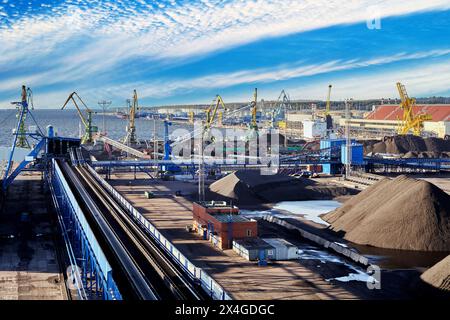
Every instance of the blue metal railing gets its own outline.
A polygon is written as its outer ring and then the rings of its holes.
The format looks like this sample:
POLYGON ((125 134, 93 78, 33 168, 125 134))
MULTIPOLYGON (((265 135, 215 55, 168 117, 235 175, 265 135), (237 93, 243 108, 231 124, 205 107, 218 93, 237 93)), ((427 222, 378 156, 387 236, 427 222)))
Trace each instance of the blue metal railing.
POLYGON ((73 284, 68 283, 78 292, 79 299, 89 299, 122 300, 121 295, 111 273, 112 269, 106 258, 101 248, 67 182, 57 162, 52 159, 52 167, 49 176, 49 183, 62 232, 71 265, 70 270, 72 276, 73 284))
POLYGON ((88 165, 87 168, 97 180, 128 212, 148 233, 179 266, 194 280, 198 281, 204 290, 215 300, 232 300, 231 296, 210 276, 202 269, 196 266, 191 262, 167 239, 160 233, 158 229, 137 210, 126 199, 95 171, 92 167, 88 165))

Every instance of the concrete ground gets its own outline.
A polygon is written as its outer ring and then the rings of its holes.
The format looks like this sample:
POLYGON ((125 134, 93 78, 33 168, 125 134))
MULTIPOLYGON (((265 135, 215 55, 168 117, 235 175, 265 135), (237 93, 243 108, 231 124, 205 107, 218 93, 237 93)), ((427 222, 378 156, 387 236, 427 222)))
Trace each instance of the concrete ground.
POLYGON ((46 199, 41 186, 41 174, 25 174, 18 177, 9 190, 3 209, 0 213, 0 300, 61 300, 66 299, 64 287, 64 280, 57 261, 53 236, 55 231, 51 224, 46 199))
MULTIPOLYGON (((143 174, 138 174, 138 179, 133 181, 133 174, 119 173, 111 175, 111 184, 123 195, 170 240, 196 265, 203 268, 236 299, 306 299, 310 300, 327 299, 367 299, 374 298, 371 292, 365 287, 365 283, 355 286, 333 282, 324 279, 342 276, 350 272, 341 264, 322 264, 316 260, 306 260, 280 261, 265 267, 260 267, 254 262, 247 261, 231 250, 221 251, 212 247, 210 243, 199 236, 186 231, 186 225, 192 224, 192 202, 184 197, 175 197, 175 191, 180 190, 185 194, 190 194, 196 191, 197 186, 191 183, 178 181, 170 182, 151 180, 143 174), (148 199, 144 197, 144 191, 152 191, 156 198, 148 199)), ((282 234, 283 230, 270 230, 260 225, 260 233, 272 232, 274 236, 282 234)))

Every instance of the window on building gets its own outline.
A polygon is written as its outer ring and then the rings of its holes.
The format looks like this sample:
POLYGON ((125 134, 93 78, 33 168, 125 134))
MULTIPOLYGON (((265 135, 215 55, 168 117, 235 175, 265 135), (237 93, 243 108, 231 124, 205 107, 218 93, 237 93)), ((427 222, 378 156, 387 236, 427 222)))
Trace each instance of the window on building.
POLYGON ((251 237, 252 235, 252 230, 251 229, 247 229, 247 237, 251 237))

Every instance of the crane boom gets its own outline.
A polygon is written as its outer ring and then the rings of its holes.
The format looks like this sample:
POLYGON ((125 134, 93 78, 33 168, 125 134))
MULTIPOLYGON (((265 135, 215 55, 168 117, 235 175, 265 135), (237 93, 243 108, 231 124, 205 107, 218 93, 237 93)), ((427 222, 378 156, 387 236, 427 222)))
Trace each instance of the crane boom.
POLYGON ((399 128, 398 133, 403 135, 407 134, 412 130, 414 135, 420 136, 423 129, 423 122, 432 119, 431 115, 425 114, 414 115, 413 108, 415 105, 416 100, 409 97, 405 87, 401 82, 397 82, 397 88, 400 96, 401 102, 400 106, 403 110, 403 114, 401 124, 399 128))
POLYGON ((90 143, 93 141, 93 133, 98 129, 92 125, 92 110, 89 108, 87 106, 78 94, 78 93, 74 91, 69 96, 61 109, 62 111, 70 101, 72 101, 85 128, 85 133, 81 140, 81 144, 90 143), (75 98, 76 97, 81 103, 85 108, 87 115, 87 119, 83 114, 75 98))
POLYGON ((216 97, 212 102, 210 106, 206 111, 206 119, 205 128, 206 130, 210 129, 213 123, 215 122, 218 110, 222 105, 223 110, 227 110, 226 109, 223 99, 220 95, 216 95, 216 97))

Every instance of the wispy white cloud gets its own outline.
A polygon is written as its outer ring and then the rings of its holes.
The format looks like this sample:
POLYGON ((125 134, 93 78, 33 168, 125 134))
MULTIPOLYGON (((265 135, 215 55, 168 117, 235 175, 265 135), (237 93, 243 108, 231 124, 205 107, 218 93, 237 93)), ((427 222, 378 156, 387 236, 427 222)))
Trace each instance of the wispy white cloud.
MULTIPOLYGON (((29 71, 22 75, 0 79, 0 91, 7 91, 18 87, 23 83, 42 86, 74 81, 80 83, 102 72, 114 72, 114 67, 132 58, 148 59, 173 63, 178 60, 198 56, 248 43, 252 41, 336 25, 357 22, 366 20, 372 12, 367 11, 367 7, 376 8, 382 17, 407 14, 420 11, 450 8, 449 0, 410 0, 379 0, 339 1, 319 0, 311 1, 289 0, 278 1, 274 0, 211 0, 155 2, 118 0, 114 1, 92 0, 68 0, 42 13, 7 17, 9 24, 0 24, 0 68, 14 70, 14 66, 28 66, 29 71), (45 65, 40 71, 34 71, 33 66, 45 65)), ((91 95, 127 96, 131 88, 140 87, 143 96, 162 97, 184 90, 193 90, 197 88, 226 87, 245 83, 277 81, 389 63, 396 61, 416 59, 448 54, 445 50, 428 53, 400 53, 394 56, 365 60, 334 60, 319 64, 298 64, 210 75, 188 79, 164 79, 147 83, 136 82, 132 80, 120 86, 110 87, 99 83, 98 88, 80 87, 91 95)), ((50 93, 46 102, 53 104, 53 97, 63 98, 57 93, 50 93)), ((5 11, 0 9, 0 13, 5 17, 5 11)))
MULTIPOLYGON (((378 57, 366 60, 335 60, 320 64, 303 65, 299 62, 297 66, 289 65, 227 73, 213 74, 208 76, 179 79, 156 80, 149 82, 132 82, 114 86, 98 84, 96 87, 84 86, 79 89, 86 101, 94 102, 98 99, 114 99, 120 101, 129 96, 133 89, 137 89, 141 98, 163 98, 199 90, 218 89, 223 90, 230 87, 252 83, 260 85, 294 79, 300 79, 327 73, 327 82, 321 81, 316 81, 312 84, 293 86, 288 82, 286 88, 294 99, 324 99, 324 90, 329 82, 333 82, 333 99, 342 99, 351 97, 361 99, 379 97, 392 97, 396 94, 394 84, 398 81, 406 81, 418 95, 431 94, 448 91, 448 76, 450 69, 450 50, 435 50, 427 52, 420 52, 412 54, 400 53, 393 56, 378 57), (393 71, 373 72, 369 67, 380 66, 399 61, 412 62, 434 57, 440 57, 440 62, 435 62, 427 66, 422 65, 413 67, 409 63, 401 68, 396 67, 393 71), (363 67, 368 76, 340 73, 345 71, 358 69, 363 67)), ((69 92, 65 91, 59 91, 43 95, 37 95, 35 100, 37 105, 41 107, 54 107, 60 105, 69 92)), ((274 99, 278 96, 279 92, 271 90, 263 90, 262 99, 274 99)), ((244 101, 249 98, 244 94, 227 97, 233 101, 244 101)), ((0 85, 0 90, 13 86, 7 81, 2 81, 0 85)), ((21 83, 18 77, 14 84, 17 89, 21 83)), ((42 80, 49 75, 44 73, 42 80)), ((8 101, 4 101, 1 105, 6 105, 8 101)), ((185 101, 189 103, 202 101, 185 101)))
POLYGON ((72 60, 82 62, 91 61, 102 62, 97 58, 111 53, 111 46, 122 53, 116 59, 124 59, 133 55, 165 58, 183 57, 206 53, 250 42, 263 38, 283 35, 340 24, 366 20, 373 13, 367 11, 367 7, 376 8, 381 17, 406 14, 426 10, 450 8, 450 3, 446 0, 412 1, 392 0, 329 1, 325 0, 308 1, 290 0, 254 0, 250 1, 234 0, 229 1, 211 0, 188 1, 182 5, 168 3, 161 8, 130 1, 89 1, 81 0, 64 2, 50 13, 26 16, 17 20, 11 21, 11 25, 0 26, 1 50, 0 63, 16 58, 24 51, 16 49, 28 46, 34 55, 44 55, 49 53, 60 44, 77 36, 91 38, 96 42, 95 50, 77 50, 67 55, 72 60))
POLYGON ((279 66, 275 67, 249 70, 227 73, 213 74, 206 76, 180 80, 168 79, 164 81, 148 82, 139 82, 126 84, 110 88, 112 92, 130 91, 134 88, 139 88, 140 96, 158 98, 170 96, 177 93, 201 89, 226 88, 242 84, 257 83, 263 83, 294 79, 322 74, 388 64, 399 61, 407 61, 437 57, 450 56, 450 49, 446 50, 434 50, 426 52, 419 52, 410 54, 406 53, 401 53, 391 56, 386 56, 378 57, 366 60, 335 60, 323 63, 306 65, 300 63, 279 66))
MULTIPOLYGON (((408 66, 395 70, 376 73, 369 72, 363 75, 355 75, 342 78, 338 76, 330 76, 326 81, 318 81, 310 84, 299 86, 294 86, 290 85, 286 89, 290 94, 292 99, 319 99, 324 100, 326 97, 326 89, 329 83, 333 83, 333 89, 332 93, 333 99, 340 100, 349 98, 358 99, 387 98, 399 98, 395 83, 399 81, 405 84, 410 95, 414 97, 425 97, 438 94, 444 94, 448 95, 450 92, 449 84, 450 64, 450 58, 443 61, 419 66, 412 68, 408 66)), ((275 96, 276 92, 268 92, 267 94, 271 96, 275 96)))

